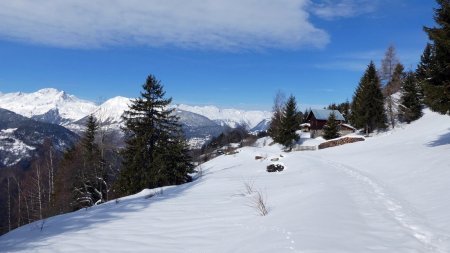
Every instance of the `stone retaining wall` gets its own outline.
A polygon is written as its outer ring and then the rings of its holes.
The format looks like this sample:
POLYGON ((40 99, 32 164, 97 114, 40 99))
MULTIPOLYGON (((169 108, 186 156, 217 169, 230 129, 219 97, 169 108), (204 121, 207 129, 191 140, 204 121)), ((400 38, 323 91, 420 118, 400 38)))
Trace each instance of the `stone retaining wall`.
POLYGON ((361 137, 346 137, 335 140, 329 141, 323 143, 318 146, 318 149, 322 149, 327 148, 338 146, 361 141, 364 141, 365 139, 361 137))

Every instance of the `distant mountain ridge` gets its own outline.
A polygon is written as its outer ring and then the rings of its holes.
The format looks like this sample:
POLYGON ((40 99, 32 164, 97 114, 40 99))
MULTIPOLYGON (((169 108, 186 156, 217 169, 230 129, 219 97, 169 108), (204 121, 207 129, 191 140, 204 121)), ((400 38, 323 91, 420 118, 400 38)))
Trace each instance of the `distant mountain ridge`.
MULTIPOLYGON (((0 107, 9 110, 26 117, 34 119, 38 121, 61 125, 69 129, 78 133, 83 131, 87 116, 93 114, 100 122, 100 124, 110 131, 120 131, 122 124, 122 114, 127 109, 131 102, 130 98, 122 97, 118 96, 110 99, 99 105, 87 100, 80 99, 63 91, 51 88, 45 88, 33 93, 24 93, 20 92, 12 93, 0 93, 0 107)), ((213 106, 192 106, 180 104, 172 106, 179 117, 185 133, 188 138, 193 138, 208 139, 219 134, 227 128, 234 128, 238 126, 243 126, 250 130, 256 127, 259 130, 265 130, 266 122, 271 118, 271 113, 266 111, 250 111, 231 109, 223 109, 213 106)))
POLYGON ((188 111, 202 115, 222 125, 227 125, 232 128, 239 126, 244 126, 249 129, 253 128, 263 121, 271 118, 272 113, 265 111, 251 111, 232 109, 221 109, 215 106, 194 106, 179 104, 174 107, 182 110, 188 111))
POLYGON ((61 123, 64 124, 69 122, 78 120, 93 112, 97 107, 95 103, 77 98, 62 91, 51 88, 46 88, 33 93, 23 93, 21 92, 0 94, 0 107, 9 110, 26 117, 31 118, 33 117, 49 119, 50 113, 54 117, 60 117, 61 123))
POLYGON ((41 122, 22 116, 8 110, 0 108, 0 167, 6 167, 15 165, 22 162, 25 162, 33 157, 34 153, 40 148, 46 139, 51 140, 56 150, 61 152, 72 146, 79 138, 76 134, 65 128, 59 125, 41 122))

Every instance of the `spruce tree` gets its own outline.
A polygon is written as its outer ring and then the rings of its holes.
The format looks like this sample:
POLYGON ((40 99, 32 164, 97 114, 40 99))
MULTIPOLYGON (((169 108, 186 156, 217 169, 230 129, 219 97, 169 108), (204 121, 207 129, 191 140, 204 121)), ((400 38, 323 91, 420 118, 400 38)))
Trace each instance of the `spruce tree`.
POLYGON ((347 98, 346 102, 343 103, 339 105, 339 110, 343 116, 345 120, 345 123, 347 123, 349 122, 349 118, 351 113, 350 112, 350 103, 347 98))
POLYGON ((268 133, 269 135, 274 141, 279 143, 280 141, 281 121, 282 121, 283 111, 285 104, 285 95, 280 91, 278 91, 275 97, 274 102, 273 109, 273 113, 270 124, 268 129, 268 133))
POLYGON ((334 112, 332 112, 329 116, 326 124, 324 127, 324 133, 323 137, 327 140, 337 138, 340 136, 339 133, 339 125, 337 119, 336 121, 336 116, 334 112))
POLYGON ((365 132, 368 133, 372 132, 376 129, 386 128, 387 119, 384 108, 384 98, 381 90, 380 83, 374 63, 371 62, 365 72, 355 92, 351 106, 352 110, 351 120, 352 124, 358 128, 364 128, 365 132))
POLYGON ((424 101, 431 109, 442 114, 450 114, 450 0, 437 0, 439 7, 433 11, 435 11, 434 19, 437 24, 437 27, 424 27, 424 29, 432 43, 433 54, 431 71, 430 76, 426 81, 424 87, 425 98, 424 101))
POLYGON ((280 142, 280 138, 281 124, 282 112, 278 111, 274 111, 272 116, 268 130, 268 134, 274 141, 278 143, 280 142))
POLYGON ((167 185, 184 183, 191 180, 189 173, 193 173, 193 168, 190 157, 187 153, 187 149, 178 119, 173 113, 173 109, 168 108, 172 100, 171 98, 165 98, 165 93, 163 89, 163 85, 153 75, 149 75, 144 85, 140 97, 132 101, 128 111, 124 113, 123 118, 125 125, 124 130, 126 134, 126 146, 123 152, 123 167, 118 180, 118 187, 122 194, 133 194, 140 191, 145 188, 153 188, 167 185))
POLYGON ((400 105, 401 119, 406 122, 409 123, 412 121, 416 120, 422 116, 422 110, 417 83, 416 82, 415 74, 411 72, 408 72, 405 79, 402 89, 401 103, 400 105))
POLYGON ((421 59, 419 64, 417 67, 416 72, 416 76, 418 88, 419 96, 420 99, 423 103, 424 95, 424 87, 429 79, 431 78, 431 72, 433 67, 434 55, 434 49, 432 44, 428 43, 427 44, 422 55, 421 54, 421 59))
POLYGON ((107 185, 105 171, 103 171, 102 160, 98 146, 95 140, 96 135, 99 127, 97 122, 93 115, 90 115, 87 120, 85 133, 80 142, 71 152, 81 154, 81 157, 69 156, 71 160, 72 166, 76 167, 75 175, 75 179, 73 187, 73 197, 75 202, 73 204, 74 209, 77 209, 99 204, 105 202, 106 198, 107 185))
POLYGON ((279 143, 283 145, 291 151, 294 143, 300 139, 299 135, 295 132, 300 129, 301 116, 297 108, 295 97, 291 95, 285 105, 282 117, 281 124, 280 134, 279 139, 279 143))

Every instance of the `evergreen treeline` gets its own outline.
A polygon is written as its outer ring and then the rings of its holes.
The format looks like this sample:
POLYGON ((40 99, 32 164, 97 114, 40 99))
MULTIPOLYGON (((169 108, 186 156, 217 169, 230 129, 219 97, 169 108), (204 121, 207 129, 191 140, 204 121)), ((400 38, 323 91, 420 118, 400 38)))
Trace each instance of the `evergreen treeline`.
MULTIPOLYGON (((351 112, 350 107, 350 103, 347 99, 347 101, 339 104, 333 103, 329 105, 328 105, 326 109, 331 110, 336 110, 340 112, 344 118, 346 120, 343 122, 348 123, 349 121, 350 116, 351 112)), ((304 116, 307 117, 307 116, 308 115, 304 116)))
POLYGON ((423 85, 424 97, 424 103, 433 110, 442 114, 450 114, 450 0, 437 0, 439 7, 435 9, 434 19, 437 25, 436 27, 424 27, 424 30, 427 34, 431 42, 426 46, 416 73, 420 83, 423 85))
POLYGON ((213 138, 206 144, 202 147, 202 153, 204 154, 220 148, 230 144, 233 143, 240 143, 243 145, 245 144, 242 142, 250 142, 255 140, 256 136, 250 134, 245 127, 241 126, 239 126, 234 129, 221 133, 220 135, 213 138))

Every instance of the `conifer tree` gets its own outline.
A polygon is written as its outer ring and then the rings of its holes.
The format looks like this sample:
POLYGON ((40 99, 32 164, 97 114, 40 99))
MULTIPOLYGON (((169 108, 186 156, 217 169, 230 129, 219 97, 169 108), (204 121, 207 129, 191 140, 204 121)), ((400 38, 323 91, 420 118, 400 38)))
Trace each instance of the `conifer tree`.
POLYGON ((435 12, 434 19, 437 24, 437 27, 424 27, 424 29, 432 43, 433 54, 430 77, 425 81, 424 90, 425 96, 424 101, 431 109, 442 114, 450 114, 450 0, 437 0, 439 7, 434 10, 435 12))
POLYGON ((302 117, 301 123, 307 123, 307 118, 310 112, 311 112, 311 108, 307 109, 305 109, 305 110, 302 117))
POLYGON ((294 143, 300 139, 299 135, 295 132, 300 129, 301 116, 297 108, 295 97, 291 95, 288 99, 284 108, 281 124, 280 134, 279 139, 279 143, 283 145, 291 151, 294 143))
POLYGON ((105 172, 102 165, 103 161, 101 157, 99 148, 95 140, 96 134, 99 128, 98 122, 91 114, 88 118, 84 135, 79 145, 74 149, 78 149, 81 154, 81 160, 77 160, 73 158, 73 162, 78 169, 75 172, 75 180, 73 188, 73 194, 75 202, 73 205, 75 209, 96 205, 105 202, 106 198, 107 185, 105 172))
POLYGON ((434 49, 432 44, 428 43, 427 44, 422 55, 421 54, 421 59, 419 64, 417 67, 416 72, 416 76, 420 100, 423 102, 424 96, 424 87, 427 82, 431 77, 433 65, 434 57, 434 49))
POLYGON ((418 88, 416 81, 415 74, 411 72, 408 72, 405 79, 402 89, 401 103, 400 105, 401 119, 406 122, 409 123, 412 121, 416 120, 422 116, 421 105, 418 88))
POLYGON ((280 138, 281 124, 283 114, 283 110, 285 105, 285 96, 280 90, 276 95, 274 100, 273 113, 270 124, 268 129, 268 133, 269 135, 274 141, 279 143, 280 141, 279 136, 280 138))
POLYGON ((327 140, 337 138, 340 136, 339 133, 339 125, 337 119, 336 121, 336 116, 334 112, 332 112, 328 118, 327 121, 326 125, 324 127, 324 133, 323 137, 327 140))
POLYGON ((181 127, 178 122, 178 118, 173 114, 173 109, 168 108, 172 100, 171 98, 165 98, 165 93, 163 89, 163 85, 153 75, 149 75, 144 85, 140 97, 134 100, 130 106, 128 111, 125 112, 123 117, 125 124, 124 130, 126 134, 126 147, 123 152, 123 167, 119 177, 118 184, 119 191, 123 194, 133 194, 145 188, 153 188, 173 184, 179 184, 187 182, 191 180, 189 173, 193 173, 193 166, 187 151, 185 140, 181 133, 181 127))
POLYGON ((375 129, 386 128, 386 124, 387 120, 384 108, 384 98, 381 90, 380 83, 374 63, 371 61, 355 92, 351 106, 352 110, 351 120, 353 125, 359 128, 364 128, 365 132, 368 133, 373 132, 375 129))
POLYGON ((347 123, 349 122, 350 112, 350 103, 347 98, 347 101, 341 104, 340 103, 339 110, 343 116, 345 120, 345 123, 347 123))

